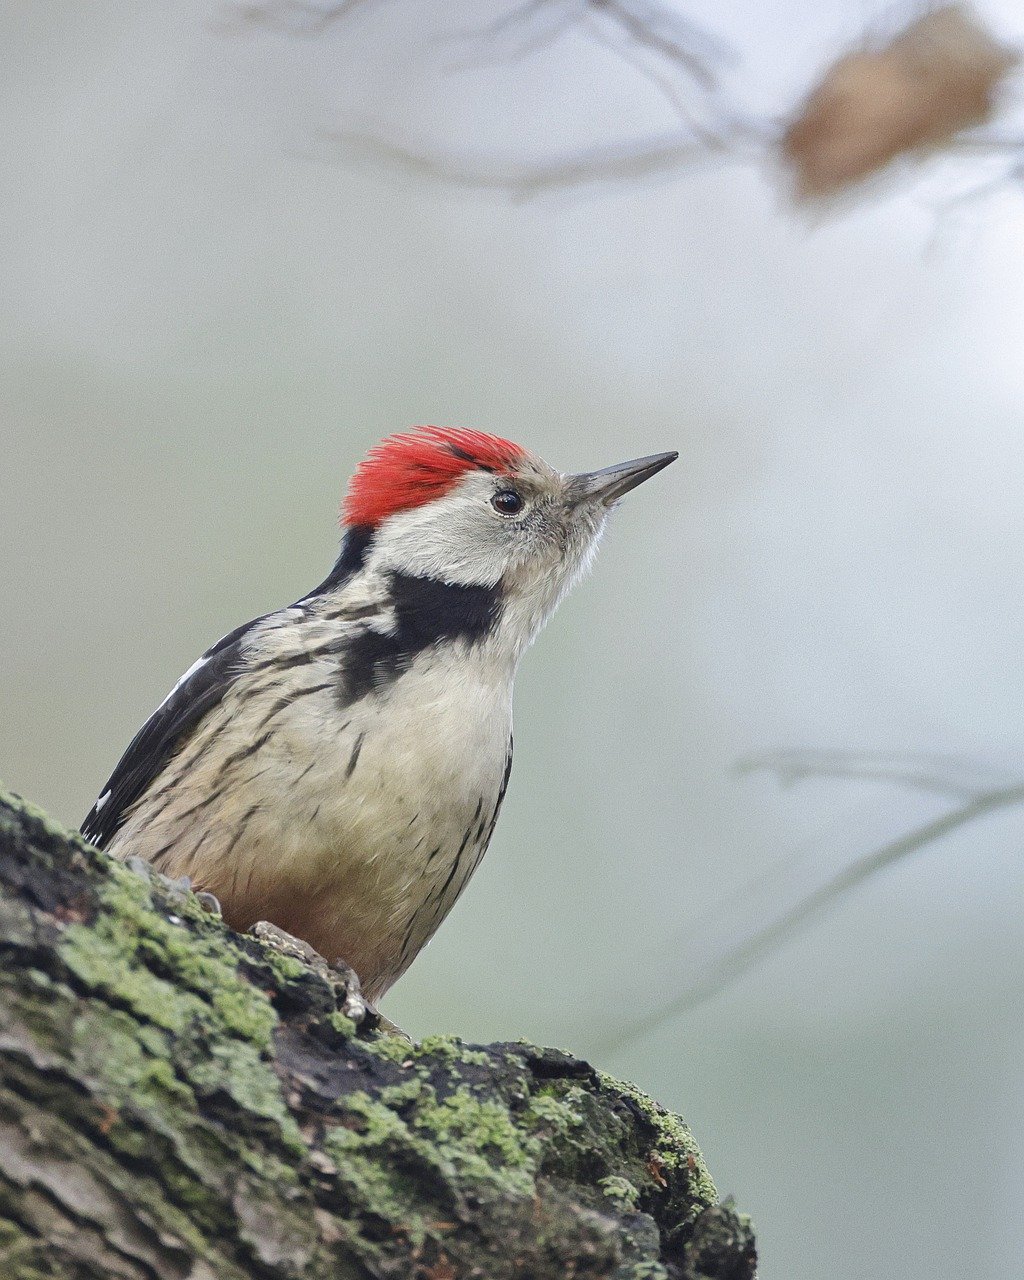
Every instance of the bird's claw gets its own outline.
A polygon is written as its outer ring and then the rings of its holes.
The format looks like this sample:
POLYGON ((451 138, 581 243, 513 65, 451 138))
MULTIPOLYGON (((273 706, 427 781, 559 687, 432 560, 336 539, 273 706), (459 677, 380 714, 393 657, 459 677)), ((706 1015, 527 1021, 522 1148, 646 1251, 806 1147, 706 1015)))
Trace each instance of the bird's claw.
POLYGON ((282 954, 302 961, 313 968, 321 969, 327 962, 309 943, 288 933, 269 921, 261 920, 251 926, 249 933, 268 946, 282 954))
POLYGON ((259 921, 252 926, 249 932, 264 944, 285 955, 298 959, 312 968, 335 987, 342 986, 344 993, 341 1004, 341 1012, 358 1026, 368 1023, 373 1026, 379 1019, 377 1012, 363 997, 359 977, 344 960, 336 960, 333 964, 329 962, 307 942, 290 934, 268 921, 259 921))
POLYGON ((365 999, 362 993, 360 979, 354 970, 342 959, 337 959, 330 965, 331 971, 345 982, 345 995, 341 1011, 359 1026, 370 1013, 376 1017, 376 1013, 365 999))

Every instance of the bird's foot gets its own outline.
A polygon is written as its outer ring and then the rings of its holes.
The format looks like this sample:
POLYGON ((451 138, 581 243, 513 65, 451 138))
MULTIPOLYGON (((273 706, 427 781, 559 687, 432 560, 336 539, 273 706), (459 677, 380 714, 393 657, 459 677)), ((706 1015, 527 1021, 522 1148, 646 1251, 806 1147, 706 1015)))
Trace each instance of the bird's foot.
POLYGON ((191 877, 185 875, 175 878, 169 877, 158 871, 148 862, 136 856, 126 858, 125 865, 137 874, 156 881, 176 895, 183 897, 189 893, 193 893, 199 905, 212 914, 218 917, 222 916, 221 904, 214 894, 201 890, 194 890, 191 877))
POLYGON ((341 1002, 341 1011, 358 1026, 364 1023, 375 1027, 382 1020, 376 1009, 365 1000, 358 975, 344 960, 336 960, 333 964, 329 962, 307 942, 290 934, 268 921, 258 921, 248 931, 264 944, 283 954, 300 960, 312 968, 336 988, 342 986, 344 993, 341 1002))

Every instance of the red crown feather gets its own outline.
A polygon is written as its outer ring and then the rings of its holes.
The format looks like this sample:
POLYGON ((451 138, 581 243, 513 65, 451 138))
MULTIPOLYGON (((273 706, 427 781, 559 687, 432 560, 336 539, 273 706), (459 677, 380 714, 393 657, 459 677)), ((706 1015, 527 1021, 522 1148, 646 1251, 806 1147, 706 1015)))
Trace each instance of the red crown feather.
POLYGON ((524 450, 514 443, 470 429, 423 426, 406 433, 389 436, 372 449, 353 475, 343 504, 342 519, 344 524, 373 526, 396 512, 413 508, 435 499, 448 492, 467 471, 478 469, 505 475, 524 457, 524 450))

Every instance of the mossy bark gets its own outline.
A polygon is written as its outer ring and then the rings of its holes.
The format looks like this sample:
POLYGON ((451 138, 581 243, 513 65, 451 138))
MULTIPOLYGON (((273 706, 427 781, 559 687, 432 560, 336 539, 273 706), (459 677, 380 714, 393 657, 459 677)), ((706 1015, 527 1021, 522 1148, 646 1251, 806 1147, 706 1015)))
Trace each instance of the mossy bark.
POLYGON ((612 1280, 698 1279, 745 1280, 754 1274, 755 1254, 750 1224, 717 1196, 688 1128, 641 1094, 563 1053, 522 1043, 469 1047, 450 1037, 432 1037, 419 1045, 355 1028, 338 1010, 342 991, 313 970, 225 927, 178 887, 118 865, 14 796, 0 797, 0 1275, 6 1280, 234 1280, 238 1278, 485 1280, 603 1277, 612 1280))

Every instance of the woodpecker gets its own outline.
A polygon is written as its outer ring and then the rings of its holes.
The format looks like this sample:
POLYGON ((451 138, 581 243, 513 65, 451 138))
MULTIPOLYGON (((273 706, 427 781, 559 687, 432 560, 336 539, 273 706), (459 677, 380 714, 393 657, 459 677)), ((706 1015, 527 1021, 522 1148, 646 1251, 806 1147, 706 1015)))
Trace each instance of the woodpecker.
POLYGON ((376 1003, 412 962, 459 897, 488 847, 509 780, 512 760, 512 689, 518 661, 565 594, 590 564, 609 512, 622 496, 676 459, 671 451, 584 474, 561 474, 519 445, 470 429, 425 427, 385 438, 357 468, 343 502, 341 554, 324 582, 292 604, 235 628, 193 664, 131 742, 81 828, 87 839, 120 859, 137 858, 217 899, 228 924, 243 932, 264 921, 356 971, 367 999, 376 1003))

